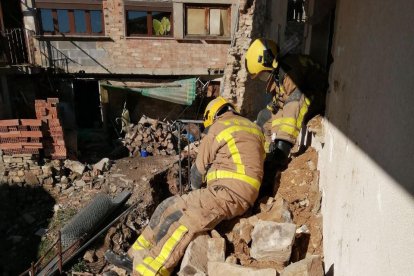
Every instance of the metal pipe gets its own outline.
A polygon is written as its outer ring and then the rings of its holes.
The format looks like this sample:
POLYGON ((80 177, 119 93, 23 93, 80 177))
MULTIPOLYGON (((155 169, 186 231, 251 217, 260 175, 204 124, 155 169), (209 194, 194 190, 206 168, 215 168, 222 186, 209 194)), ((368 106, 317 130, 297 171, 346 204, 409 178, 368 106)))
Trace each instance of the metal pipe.
POLYGON ((179 183, 180 195, 184 194, 183 193, 182 180, 182 174, 181 170, 182 166, 181 157, 181 124, 179 121, 177 125, 178 133, 178 145, 179 163, 179 183))
POLYGON ((62 274, 63 270, 63 265, 62 254, 62 250, 61 235, 61 231, 59 231, 58 236, 58 263, 59 273, 62 274))

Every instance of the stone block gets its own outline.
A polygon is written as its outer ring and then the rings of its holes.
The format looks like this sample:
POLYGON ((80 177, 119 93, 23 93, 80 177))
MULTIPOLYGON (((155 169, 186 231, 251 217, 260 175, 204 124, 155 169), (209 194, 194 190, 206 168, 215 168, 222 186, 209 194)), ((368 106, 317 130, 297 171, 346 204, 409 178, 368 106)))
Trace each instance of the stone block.
POLYGON ((258 269, 259 268, 246 267, 234 264, 221 262, 208 262, 208 276, 223 276, 221 275, 229 276, 237 276, 241 275, 246 276, 276 276, 277 274, 276 270, 272 268, 258 269))
POLYGON ((288 266, 282 271, 281 276, 298 276, 296 275, 305 276, 323 276, 324 274, 322 262, 321 257, 317 255, 311 255, 302 260, 295 263, 293 263, 288 266))
POLYGON ((223 238, 210 238, 208 241, 208 247, 207 258, 209 262, 224 262, 225 260, 225 254, 226 248, 225 239, 223 238))
POLYGON ((259 220, 252 232, 252 244, 250 254, 252 257, 258 260, 265 260, 274 261, 278 263, 286 263, 290 258, 292 246, 295 237, 296 225, 291 223, 281 223, 259 220))
POLYGON ((105 171, 109 169, 109 166, 110 162, 108 158, 104 158, 99 161, 99 162, 94 165, 93 166, 93 170, 101 171, 101 172, 105 171))
POLYGON ((258 219, 266 221, 271 221, 283 223, 292 223, 291 214, 288 208, 288 203, 281 197, 276 196, 275 200, 274 198, 269 198, 268 202, 260 204, 260 208, 261 212, 260 213, 256 215, 258 219))
POLYGON ((77 161, 67 160, 65 160, 64 165, 67 168, 73 172, 74 172, 80 175, 85 171, 85 165, 77 161))
POLYGON ((208 240, 210 239, 209 235, 204 234, 197 237, 191 242, 187 248, 182 260, 181 266, 178 275, 182 276, 197 275, 205 275, 207 272, 207 257, 206 259, 208 248, 208 240))
POLYGON ((28 171, 25 174, 25 180, 26 184, 31 185, 39 185, 39 182, 36 176, 32 172, 28 171))

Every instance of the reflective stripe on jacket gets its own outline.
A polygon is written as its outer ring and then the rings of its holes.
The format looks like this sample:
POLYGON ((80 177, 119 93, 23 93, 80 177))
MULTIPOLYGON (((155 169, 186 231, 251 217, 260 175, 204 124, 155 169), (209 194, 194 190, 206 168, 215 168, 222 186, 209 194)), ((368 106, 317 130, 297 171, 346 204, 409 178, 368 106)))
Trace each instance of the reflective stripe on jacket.
POLYGON ((198 155, 196 161, 196 166, 200 173, 206 177, 207 185, 224 185, 239 195, 251 204, 256 200, 263 176, 263 164, 265 156, 264 147, 264 137, 262 131, 258 126, 247 119, 231 112, 227 112, 218 118, 210 128, 208 133, 201 142, 198 155))

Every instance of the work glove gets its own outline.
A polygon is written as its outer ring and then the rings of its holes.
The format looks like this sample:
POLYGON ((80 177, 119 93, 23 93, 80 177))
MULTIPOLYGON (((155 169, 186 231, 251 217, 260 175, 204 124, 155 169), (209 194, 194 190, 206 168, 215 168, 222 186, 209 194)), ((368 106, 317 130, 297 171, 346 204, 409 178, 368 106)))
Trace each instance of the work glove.
POLYGON ((266 159, 268 161, 276 165, 285 166, 287 162, 290 151, 293 145, 290 143, 286 141, 282 140, 275 140, 270 144, 269 149, 269 154, 267 154, 266 159))
POLYGON ((196 163, 194 163, 191 168, 190 173, 191 173, 190 178, 190 183, 192 190, 199 189, 201 188, 202 182, 202 176, 200 172, 198 170, 195 164, 196 163))

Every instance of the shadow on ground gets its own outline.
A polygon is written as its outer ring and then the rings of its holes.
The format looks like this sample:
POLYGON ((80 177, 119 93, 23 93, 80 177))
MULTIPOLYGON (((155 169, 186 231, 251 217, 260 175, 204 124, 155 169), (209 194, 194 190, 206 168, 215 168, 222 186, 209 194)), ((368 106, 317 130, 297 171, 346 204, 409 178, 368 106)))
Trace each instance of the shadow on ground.
POLYGON ((41 229, 47 228, 49 221, 53 215, 53 208, 55 201, 48 192, 41 187, 21 187, 17 185, 10 186, 4 184, 0 186, 0 253, 0 275, 17 275, 29 268, 32 261, 36 260, 40 251, 41 237, 35 233, 41 229))

